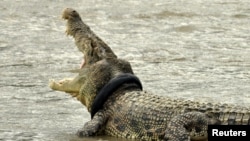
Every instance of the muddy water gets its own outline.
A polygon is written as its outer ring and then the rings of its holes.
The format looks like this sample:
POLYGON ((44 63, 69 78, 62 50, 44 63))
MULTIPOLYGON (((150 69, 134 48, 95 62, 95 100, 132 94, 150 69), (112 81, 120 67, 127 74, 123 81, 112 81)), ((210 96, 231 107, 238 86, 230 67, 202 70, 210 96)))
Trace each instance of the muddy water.
MULTIPOLYGON (((145 89, 159 95, 203 101, 231 103, 241 105, 250 106, 250 2, 246 0, 211 0, 207 1, 197 0, 190 2, 180 0, 170 1, 161 0, 147 1, 136 1, 132 0, 124 1, 119 0, 99 1, 75 1, 57 0, 53 1, 47 0, 40 1, 32 0, 0 0, 0 7, 0 86, 0 140, 59 140, 81 140, 74 135, 77 130, 82 127, 84 123, 90 119, 88 112, 79 102, 64 93, 53 91, 47 86, 48 80, 52 78, 57 80, 62 78, 76 76, 68 71, 79 67, 81 60, 81 55, 75 47, 72 39, 64 34, 65 28, 65 22, 60 17, 61 11, 66 7, 72 7, 79 11, 84 21, 104 40, 111 46, 118 56, 131 62, 135 73, 141 79, 145 89)), ((118 139, 108 137, 86 138, 85 140, 107 140, 114 141, 118 139)))

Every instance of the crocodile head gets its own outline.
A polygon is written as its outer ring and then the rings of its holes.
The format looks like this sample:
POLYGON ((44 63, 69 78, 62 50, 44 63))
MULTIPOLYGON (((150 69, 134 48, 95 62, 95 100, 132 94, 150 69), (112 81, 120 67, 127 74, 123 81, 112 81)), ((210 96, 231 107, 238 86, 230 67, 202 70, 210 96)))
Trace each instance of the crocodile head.
POLYGON ((86 39, 84 39, 84 37, 87 34, 81 31, 83 31, 89 30, 88 26, 84 25, 79 14, 76 10, 69 8, 67 8, 63 10, 62 14, 62 18, 65 20, 67 20, 66 31, 65 31, 67 35, 74 37, 78 48, 80 52, 82 52, 84 57, 80 66, 80 68, 83 68, 87 63, 94 62, 95 62, 100 59, 96 56, 91 58, 92 59, 86 57, 89 55, 94 55, 95 52, 93 51, 95 46, 91 45, 91 40, 89 40, 85 37, 86 39), (81 42, 81 46, 79 43, 77 45, 77 42, 81 42), (83 33, 82 34, 78 34, 81 32, 83 33), (79 38, 83 37, 82 39, 79 38))
MULTIPOLYGON (((49 85, 51 89, 68 93, 77 98, 82 104, 86 106, 89 111, 98 109, 98 106, 104 98, 103 96, 107 97, 105 93, 100 95, 99 93, 101 90, 106 92, 108 89, 102 90, 102 89, 111 79, 115 78, 121 74, 128 73, 133 75, 133 71, 129 62, 118 58, 113 52, 110 47, 97 36, 94 33, 85 23, 83 23, 78 13, 74 10, 70 8, 67 8, 63 11, 62 16, 67 22, 67 28, 66 33, 71 36, 75 39, 75 43, 80 52, 82 52, 84 57, 83 62, 81 65, 81 69, 77 72, 79 73, 76 77, 68 79, 64 79, 58 82, 53 81, 55 80, 50 81, 49 85), (95 99, 98 94, 100 96, 98 101, 96 103, 95 99)), ((121 86, 112 85, 114 87, 108 94, 112 93, 116 88, 121 86)), ((129 81, 132 79, 128 79, 129 81)), ((123 81, 123 79, 120 80, 123 81)), ((110 89, 110 87, 107 88, 110 89)))
POLYGON ((80 17, 80 16, 78 12, 73 9, 69 8, 67 8, 63 10, 62 18, 65 19, 73 19, 74 20, 76 19, 81 20, 79 19, 80 17))
POLYGON ((108 58, 117 58, 117 57, 113 52, 110 47, 97 36, 95 34, 93 31, 91 31, 90 27, 83 22, 78 12, 75 10, 71 8, 67 8, 63 10, 62 15, 62 19, 67 20, 66 33, 67 35, 71 36, 75 39, 75 43, 79 50, 83 53, 84 57, 84 58, 81 64, 81 68, 82 68, 86 65, 91 65, 103 59, 108 58))

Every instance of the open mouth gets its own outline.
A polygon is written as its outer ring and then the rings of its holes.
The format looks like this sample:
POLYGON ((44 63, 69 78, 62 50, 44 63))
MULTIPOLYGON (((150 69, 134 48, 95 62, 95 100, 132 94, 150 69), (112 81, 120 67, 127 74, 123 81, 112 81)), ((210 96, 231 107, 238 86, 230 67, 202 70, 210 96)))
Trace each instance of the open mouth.
POLYGON ((80 65, 80 69, 82 69, 84 66, 86 62, 84 57, 83 56, 82 61, 80 65))

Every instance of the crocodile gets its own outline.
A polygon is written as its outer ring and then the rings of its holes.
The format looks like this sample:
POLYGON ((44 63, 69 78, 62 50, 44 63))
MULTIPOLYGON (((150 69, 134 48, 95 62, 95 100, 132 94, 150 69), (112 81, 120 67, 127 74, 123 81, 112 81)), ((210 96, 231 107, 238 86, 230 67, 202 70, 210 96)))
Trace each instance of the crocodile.
POLYGON ((107 44, 106 44, 98 37, 94 33, 82 20, 78 12, 71 8, 65 8, 61 17, 67 21, 67 28, 66 33, 74 38, 77 47, 84 55, 84 62, 79 71, 78 75, 70 79, 64 79, 60 81, 51 80, 49 83, 50 88, 57 91, 62 91, 70 94, 83 104, 91 115, 91 120, 85 123, 82 129, 77 132, 78 137, 108 135, 123 138, 143 140, 189 141, 190 140, 207 140, 208 134, 207 135, 208 125, 250 125, 250 108, 242 106, 219 103, 200 102, 157 95, 143 90, 139 78, 135 75, 129 62, 118 58, 107 44))

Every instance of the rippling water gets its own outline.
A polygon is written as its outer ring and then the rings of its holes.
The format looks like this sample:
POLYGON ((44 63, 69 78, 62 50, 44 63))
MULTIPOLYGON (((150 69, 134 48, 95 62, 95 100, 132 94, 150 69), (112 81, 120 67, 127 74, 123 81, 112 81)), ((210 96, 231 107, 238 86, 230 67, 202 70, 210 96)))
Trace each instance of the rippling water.
MULTIPOLYGON (((138 1, 130 0, 126 1, 116 0, 103 1, 99 0, 94 1, 60 0, 51 1, 47 0, 40 1, 32 0, 0 0, 0 26, 1 30, 0 41, 0 140, 81 140, 74 135, 77 130, 82 127, 84 123, 90 119, 88 112, 80 103, 66 94, 50 90, 47 85, 50 78, 58 79, 75 76, 68 70, 78 68, 82 57, 76 48, 72 39, 64 34, 65 28, 65 22, 60 17, 62 10, 67 7, 75 8, 81 14, 84 21, 105 41, 109 44, 118 56, 131 62, 135 73, 142 81, 145 89, 156 94, 202 101, 231 103, 239 105, 250 106, 250 0, 196 0, 191 2, 179 0, 171 1, 162 0, 146 1, 138 1)), ((116 138, 107 137, 87 138, 87 140, 116 140, 116 138)))

